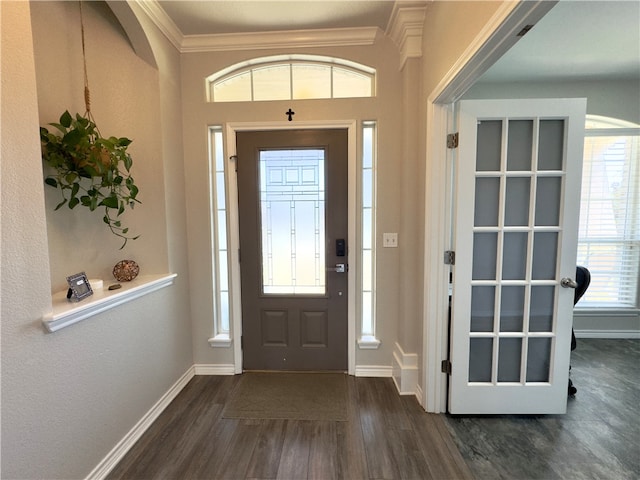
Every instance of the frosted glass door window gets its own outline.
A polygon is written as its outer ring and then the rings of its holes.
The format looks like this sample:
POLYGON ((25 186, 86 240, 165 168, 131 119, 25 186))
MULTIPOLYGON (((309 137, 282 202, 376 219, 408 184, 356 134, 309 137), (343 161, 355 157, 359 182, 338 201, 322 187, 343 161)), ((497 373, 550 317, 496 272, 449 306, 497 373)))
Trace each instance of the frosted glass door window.
POLYGON ((563 181, 562 169, 564 124, 561 120, 527 119, 479 121, 477 129, 477 153, 475 175, 472 287, 469 371, 469 382, 518 383, 547 381, 553 332, 553 307, 558 260, 558 242, 563 181), (535 332, 535 341, 529 337, 529 332, 535 332), (491 332, 494 342, 486 336, 491 332))
POLYGON ((321 149, 296 149, 292 150, 265 150, 260 152, 259 187, 261 214, 262 256, 262 294, 301 295, 326 295, 325 252, 325 152, 321 149))

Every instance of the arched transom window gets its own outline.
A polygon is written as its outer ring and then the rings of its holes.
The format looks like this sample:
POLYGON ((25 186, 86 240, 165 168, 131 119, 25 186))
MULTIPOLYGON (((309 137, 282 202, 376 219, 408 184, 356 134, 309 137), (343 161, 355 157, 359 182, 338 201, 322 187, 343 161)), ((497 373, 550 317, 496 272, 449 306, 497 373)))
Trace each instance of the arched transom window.
POLYGON ((286 56, 264 57, 232 66, 207 77, 207 97, 209 102, 259 101, 271 100, 318 99, 338 98, 369 97, 375 96, 375 69, 353 62, 337 58, 302 55, 290 55, 286 56))

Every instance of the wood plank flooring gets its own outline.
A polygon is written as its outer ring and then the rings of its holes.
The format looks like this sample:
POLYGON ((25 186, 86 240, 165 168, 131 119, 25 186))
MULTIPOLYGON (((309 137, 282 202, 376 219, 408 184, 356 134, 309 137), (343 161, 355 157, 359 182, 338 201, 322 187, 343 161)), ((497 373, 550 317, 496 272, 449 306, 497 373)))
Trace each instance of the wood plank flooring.
POLYGON ((447 416, 447 423, 462 454, 477 479, 537 479, 546 480, 561 479, 636 480, 640 478, 640 340, 626 339, 578 339, 577 346, 571 357, 571 377, 578 391, 574 398, 570 398, 566 415, 498 416, 447 416))
POLYGON ((400 397, 390 379, 347 377, 349 417, 347 422, 224 419, 221 414, 240 376, 198 376, 192 380, 109 475, 109 479, 436 479, 640 479, 640 340, 614 340, 578 339, 578 347, 572 354, 572 378, 579 392, 570 400, 567 415, 527 416, 446 416, 425 413, 412 396, 400 397))
POLYGON ((399 396, 391 378, 358 378, 347 376, 349 418, 344 422, 285 420, 250 420, 222 418, 222 412, 240 376, 195 376, 107 477, 112 480, 121 479, 357 479, 473 479, 472 475, 454 442, 444 422, 444 416, 425 413, 413 396, 399 396))

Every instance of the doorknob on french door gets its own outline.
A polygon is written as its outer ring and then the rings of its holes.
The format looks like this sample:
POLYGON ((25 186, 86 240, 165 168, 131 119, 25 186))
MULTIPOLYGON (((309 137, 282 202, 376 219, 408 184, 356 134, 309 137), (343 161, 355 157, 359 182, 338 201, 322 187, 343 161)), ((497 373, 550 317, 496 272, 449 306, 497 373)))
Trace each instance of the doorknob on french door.
POLYGON ((329 267, 328 266, 327 271, 339 273, 346 273, 348 270, 348 264, 340 263, 335 265, 335 267, 329 267))
POLYGON ((561 279, 561 286, 565 288, 571 288, 575 289, 578 285, 576 281, 570 278, 566 277, 561 279))

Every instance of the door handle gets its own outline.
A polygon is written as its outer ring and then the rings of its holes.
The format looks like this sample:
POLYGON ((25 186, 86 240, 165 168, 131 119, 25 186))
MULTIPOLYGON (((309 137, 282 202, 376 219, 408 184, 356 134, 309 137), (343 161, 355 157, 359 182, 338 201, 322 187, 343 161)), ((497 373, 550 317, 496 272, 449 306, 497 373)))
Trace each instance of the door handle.
POLYGON ((561 286, 565 288, 571 288, 575 289, 578 285, 576 281, 570 278, 566 277, 561 279, 561 286))
POLYGON ((344 273, 348 272, 348 264, 340 263, 339 263, 334 266, 336 267, 329 267, 325 270, 332 272, 340 273, 344 273))

